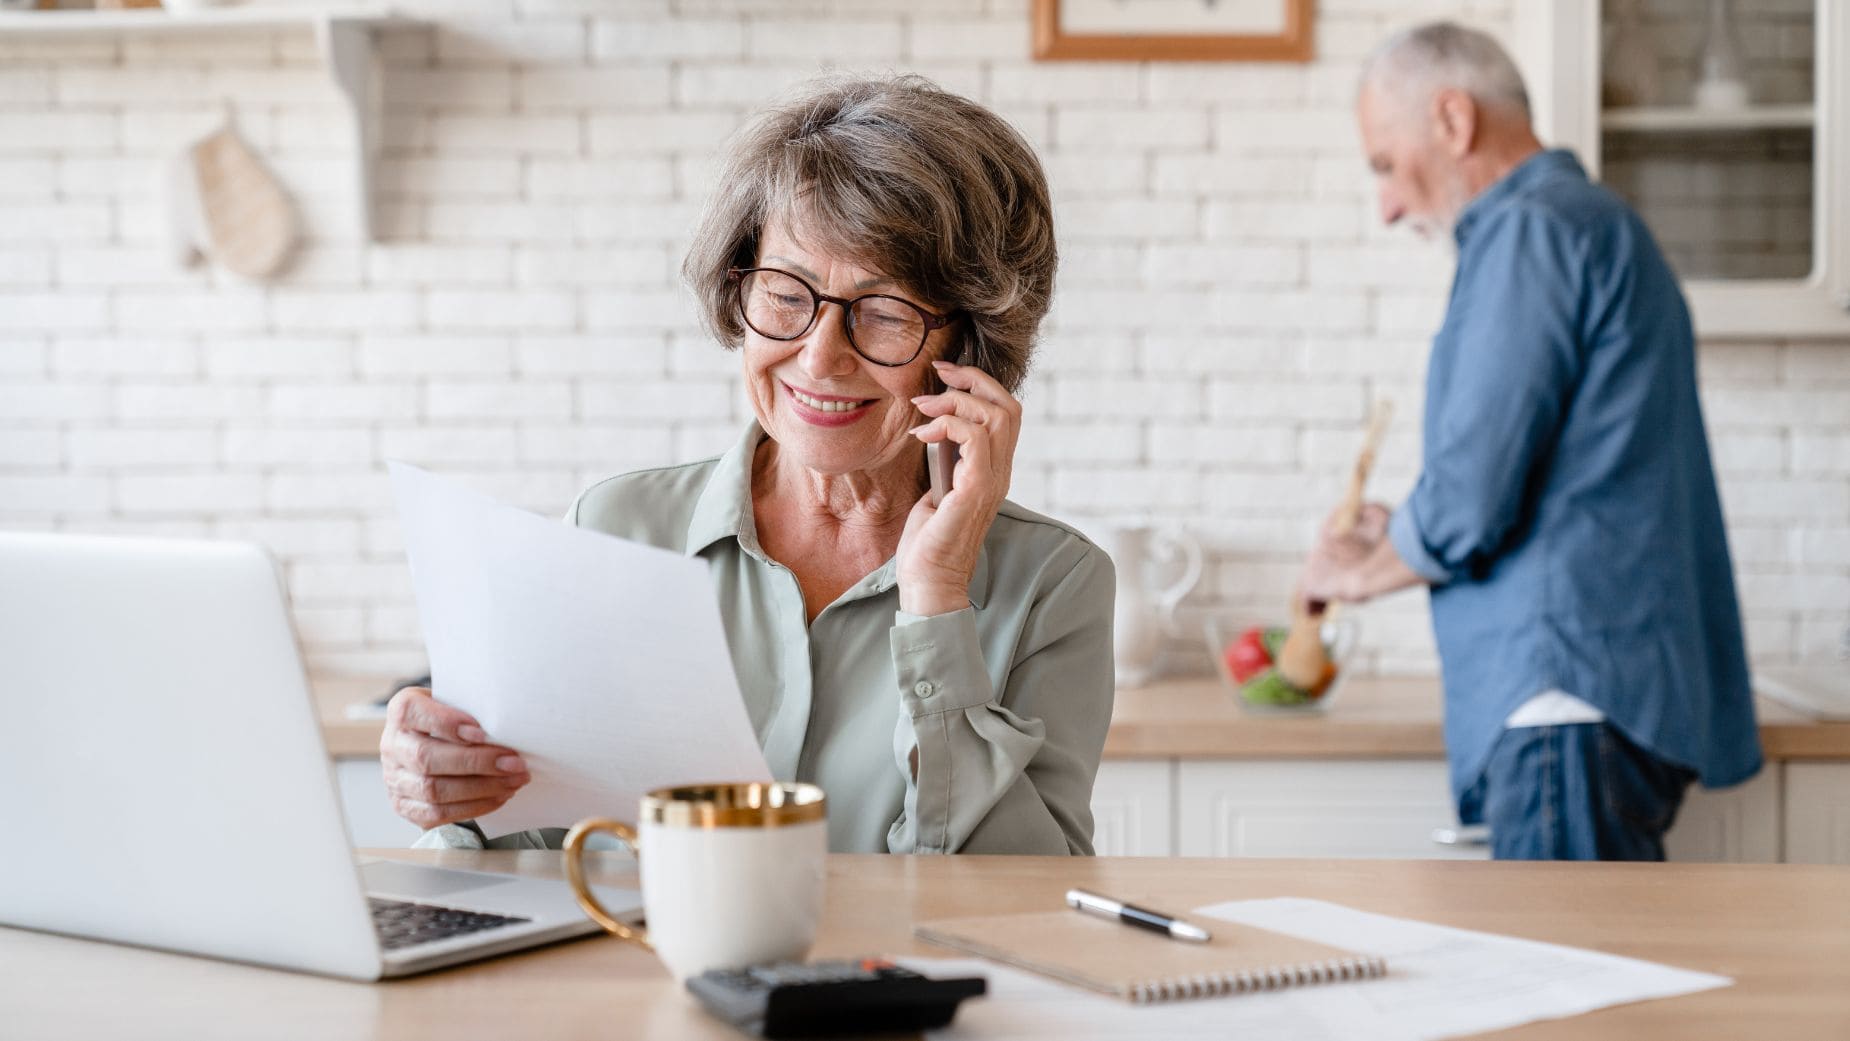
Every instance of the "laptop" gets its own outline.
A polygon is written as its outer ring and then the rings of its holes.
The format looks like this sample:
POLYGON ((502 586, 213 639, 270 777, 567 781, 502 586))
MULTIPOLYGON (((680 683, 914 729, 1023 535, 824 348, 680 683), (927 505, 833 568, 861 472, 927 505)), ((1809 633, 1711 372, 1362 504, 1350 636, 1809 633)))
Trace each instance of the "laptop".
MULTIPOLYGON (((8 750, 0 759, 0 830, 10 837, 0 873, 0 924, 361 980, 407 975, 598 931, 563 882, 439 868, 374 858, 355 860, 276 567, 262 547, 237 543, 0 532, 0 724, 8 750)), ((598 896, 615 915, 639 920, 641 897, 635 890, 599 887, 598 896)))

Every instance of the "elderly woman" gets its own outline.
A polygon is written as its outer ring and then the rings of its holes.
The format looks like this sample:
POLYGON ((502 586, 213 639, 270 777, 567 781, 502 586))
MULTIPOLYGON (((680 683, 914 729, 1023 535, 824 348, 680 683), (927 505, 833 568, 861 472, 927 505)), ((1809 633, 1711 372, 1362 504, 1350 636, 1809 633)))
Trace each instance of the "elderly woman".
MULTIPOLYGON (((1022 138, 992 112, 916 78, 827 81, 762 114, 736 138, 683 269, 718 340, 738 349, 755 421, 722 457, 617 476, 588 488, 571 508, 568 522, 709 560, 743 697, 774 776, 816 782, 828 793, 832 851, 1090 854, 1090 795, 1112 706, 1111 619, 1115 580, 1109 558, 1071 528, 1006 501, 1022 412, 1013 394, 1024 377, 1057 264, 1048 193, 1040 165, 1022 138), (925 456, 948 442, 958 450, 949 489, 934 505, 925 456)), ((430 830, 421 845, 482 845, 485 839, 468 819, 499 807, 528 780, 522 758, 421 687, 394 696, 380 751, 397 813, 430 830)), ((558 846, 562 832, 550 829, 487 840, 489 846, 558 846)))

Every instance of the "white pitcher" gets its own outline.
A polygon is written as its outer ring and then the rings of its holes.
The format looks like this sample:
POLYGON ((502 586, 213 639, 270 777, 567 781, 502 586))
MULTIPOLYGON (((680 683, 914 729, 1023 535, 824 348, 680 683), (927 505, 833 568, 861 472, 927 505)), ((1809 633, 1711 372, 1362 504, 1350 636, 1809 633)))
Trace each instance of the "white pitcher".
POLYGON ((1202 553, 1199 542, 1185 532, 1140 525, 1101 527, 1093 533, 1094 541, 1110 555, 1116 568, 1117 588, 1114 615, 1115 680, 1119 687, 1138 687, 1152 679, 1165 634, 1173 632, 1176 606, 1198 582, 1202 571, 1202 553), (1156 585, 1155 575, 1169 570, 1178 559, 1182 562, 1179 577, 1165 585, 1156 585))

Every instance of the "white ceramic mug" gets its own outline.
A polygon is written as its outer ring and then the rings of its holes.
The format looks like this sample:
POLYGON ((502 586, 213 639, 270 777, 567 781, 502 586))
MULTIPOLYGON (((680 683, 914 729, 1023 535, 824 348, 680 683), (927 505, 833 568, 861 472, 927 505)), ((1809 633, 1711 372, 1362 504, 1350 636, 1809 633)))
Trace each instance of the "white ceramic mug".
POLYGON ((568 833, 564 848, 568 877, 579 902, 588 915, 613 934, 653 949, 678 982, 705 971, 803 957, 811 946, 821 914, 827 844, 824 792, 813 784, 752 782, 687 786, 654 790, 642 798, 637 828, 606 817, 580 820, 568 833), (585 839, 599 831, 615 834, 637 850, 647 930, 625 924, 607 912, 588 888, 582 864, 585 839))

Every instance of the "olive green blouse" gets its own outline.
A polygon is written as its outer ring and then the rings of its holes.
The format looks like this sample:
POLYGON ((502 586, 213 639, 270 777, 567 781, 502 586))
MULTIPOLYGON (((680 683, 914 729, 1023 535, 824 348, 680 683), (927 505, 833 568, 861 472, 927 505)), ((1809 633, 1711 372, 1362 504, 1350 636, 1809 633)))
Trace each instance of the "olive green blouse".
MULTIPOLYGON (((1072 528, 1004 501, 980 551, 965 610, 924 618, 899 611, 894 559, 864 577, 809 622, 796 576, 759 548, 750 492, 752 458, 764 432, 754 422, 731 450, 716 459, 625 474, 597 483, 579 495, 567 523, 705 558, 709 562, 743 699, 774 777, 818 783, 827 792, 829 848, 838 852, 1091 854, 1091 792, 1112 709, 1112 616, 1115 580, 1111 559, 1072 528), (908 763, 917 750, 916 780, 908 763)), ((481 846, 478 832, 452 824, 426 833, 419 846, 481 846)), ((557 847, 562 832, 552 828, 489 839, 490 847, 557 847)))

